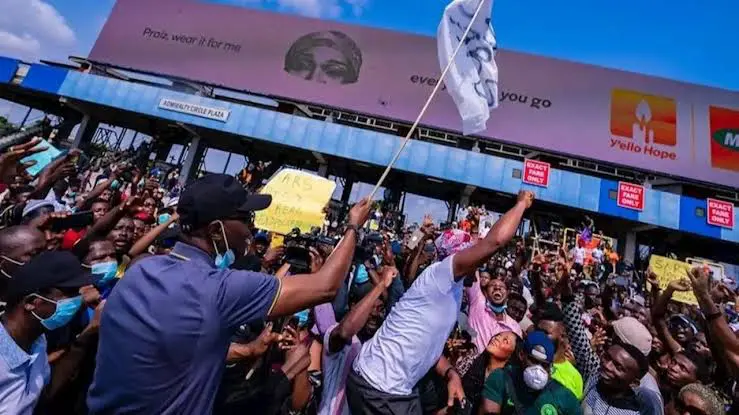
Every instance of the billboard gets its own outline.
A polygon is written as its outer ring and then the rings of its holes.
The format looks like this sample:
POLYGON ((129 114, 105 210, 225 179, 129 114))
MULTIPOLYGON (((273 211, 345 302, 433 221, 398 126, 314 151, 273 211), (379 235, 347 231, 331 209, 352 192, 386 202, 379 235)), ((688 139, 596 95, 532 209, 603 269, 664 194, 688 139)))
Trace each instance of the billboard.
MULTIPOLYGON (((317 104, 390 119, 413 122, 440 75, 435 38, 192 0, 118 0, 90 55, 90 59, 122 67, 196 80, 255 93, 317 104)), ((739 93, 680 83, 653 77, 509 51, 500 51, 497 58, 500 77, 500 107, 492 112, 487 129, 479 137, 711 183, 739 188, 739 93)), ((462 122, 450 96, 442 92, 429 109, 422 124, 450 131, 460 131, 462 122)))

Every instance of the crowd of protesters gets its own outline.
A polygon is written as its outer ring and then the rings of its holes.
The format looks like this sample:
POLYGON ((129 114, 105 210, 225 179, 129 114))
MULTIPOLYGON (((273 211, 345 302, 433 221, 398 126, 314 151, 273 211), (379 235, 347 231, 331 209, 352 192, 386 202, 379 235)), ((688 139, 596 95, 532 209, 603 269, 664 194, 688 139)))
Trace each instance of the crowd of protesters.
POLYGON ((735 288, 698 266, 662 290, 656 274, 624 265, 610 246, 583 249, 594 238, 594 220, 586 218, 573 245, 549 250, 516 235, 525 212, 535 203, 532 192, 521 191, 511 209, 481 233, 483 209, 469 209, 459 222, 442 225, 427 217, 418 226, 367 226, 374 214, 366 199, 352 206, 342 223, 307 235, 287 235, 283 247, 273 243, 274 235, 253 228, 254 213, 269 206, 271 197, 255 193, 264 179, 257 164, 237 177, 208 174, 180 189, 178 171, 164 172, 109 152, 82 164, 75 149, 49 163, 35 178, 27 174, 22 159, 40 150, 36 139, 13 147, 0 154, 0 414, 389 414, 672 414, 715 415, 739 411, 737 382, 739 372, 739 322, 735 288), (671 300, 675 292, 694 292, 697 306, 671 300))

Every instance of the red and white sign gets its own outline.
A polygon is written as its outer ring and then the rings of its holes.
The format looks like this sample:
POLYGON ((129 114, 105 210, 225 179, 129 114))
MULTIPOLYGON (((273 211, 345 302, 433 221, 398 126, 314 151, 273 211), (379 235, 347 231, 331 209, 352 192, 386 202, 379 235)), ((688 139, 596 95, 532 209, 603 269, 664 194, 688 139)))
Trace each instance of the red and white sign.
POLYGON ((643 186, 624 182, 619 182, 618 188, 617 203, 620 207, 633 210, 643 211, 645 203, 645 189, 643 186))
POLYGON ((549 183, 550 169, 550 164, 545 162, 526 159, 524 163, 523 178, 523 182, 527 184, 544 187, 548 187, 549 183))
POLYGON ((735 218, 734 211, 734 206, 732 203, 724 201, 708 198, 707 201, 707 210, 706 215, 708 224, 725 228, 732 229, 734 228, 734 222, 735 218))

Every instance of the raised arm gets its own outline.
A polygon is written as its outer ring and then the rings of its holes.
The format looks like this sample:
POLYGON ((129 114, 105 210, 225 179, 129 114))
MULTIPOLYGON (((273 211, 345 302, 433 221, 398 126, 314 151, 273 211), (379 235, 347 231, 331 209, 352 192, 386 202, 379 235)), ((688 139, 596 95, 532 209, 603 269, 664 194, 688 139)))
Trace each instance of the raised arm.
POLYGON ((569 273, 565 273, 558 283, 558 289, 561 293, 563 306, 564 320, 567 336, 577 363, 577 367, 585 380, 594 375, 597 376, 600 370, 600 357, 594 352, 587 334, 582 318, 583 311, 580 302, 574 297, 570 280, 569 273))
POLYGON ((692 287, 700 306, 702 312, 706 318, 710 337, 718 347, 712 349, 712 353, 723 353, 726 357, 730 365, 729 369, 731 374, 736 377, 739 373, 739 340, 735 335, 729 325, 720 308, 716 305, 711 297, 710 290, 710 278, 708 274, 704 269, 698 267, 692 269, 688 275, 690 279, 692 287))
POLYGON ((360 331, 367 321, 375 305, 376 300, 380 298, 385 291, 390 286, 398 272, 396 268, 392 267, 385 267, 382 271, 379 282, 360 302, 356 304, 331 333, 328 344, 328 349, 329 353, 335 353, 339 351, 346 345, 351 342, 352 338, 360 331))
POLYGON ((456 281, 474 273, 477 268, 484 263, 499 249, 510 241, 514 235, 522 219, 524 212, 532 205, 534 198, 534 193, 523 190, 519 192, 516 205, 511 209, 495 224, 486 237, 474 245, 456 254, 453 259, 453 272, 456 281))
POLYGON ((342 239, 328 258, 321 269, 315 274, 297 275, 282 279, 280 291, 269 316, 271 318, 289 315, 302 310, 330 301, 334 298, 349 270, 354 254, 358 235, 356 230, 363 225, 369 217, 370 205, 369 200, 365 199, 355 205, 349 213, 349 225, 342 239))
MULTIPOLYGON (((690 283, 686 280, 676 280, 671 282, 662 294, 658 296, 656 301, 652 308, 651 318, 658 335, 667 347, 670 353, 674 355, 680 351, 682 347, 674 338, 669 331, 666 319, 667 307, 675 291, 690 291, 690 283)), ((649 274, 650 280, 656 280, 656 275, 649 274)))
POLYGON ((150 245, 154 244, 157 238, 174 223, 178 220, 179 215, 175 212, 166 222, 158 225, 152 229, 135 242, 129 251, 128 254, 130 258, 134 258, 141 254, 146 253, 150 245))

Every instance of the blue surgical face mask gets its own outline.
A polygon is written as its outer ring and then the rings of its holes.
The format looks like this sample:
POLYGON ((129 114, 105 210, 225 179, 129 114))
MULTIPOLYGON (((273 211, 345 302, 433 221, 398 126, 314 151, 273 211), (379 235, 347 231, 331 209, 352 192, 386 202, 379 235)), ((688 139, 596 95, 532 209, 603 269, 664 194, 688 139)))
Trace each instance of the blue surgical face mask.
POLYGON ((294 314, 294 315, 298 320, 298 324, 300 328, 306 327, 307 324, 309 319, 310 311, 306 309, 294 314))
POLYGON ((166 223, 171 217, 172 216, 168 213, 162 213, 164 214, 160 214, 158 218, 158 222, 160 225, 166 223))
POLYGON ((356 284, 361 284, 365 283, 369 280, 369 276, 368 272, 363 264, 359 264, 357 267, 355 278, 354 280, 356 284))
POLYGON ((507 308, 507 305, 503 305, 497 306, 492 303, 489 301, 487 301, 486 304, 487 309, 492 312, 496 314, 501 314, 505 312, 507 308))
POLYGON ((65 326, 73 319, 82 304, 82 297, 80 296, 65 299, 57 301, 52 300, 37 294, 32 294, 36 297, 56 305, 56 310, 50 317, 43 319, 34 312, 31 313, 41 322, 43 327, 49 331, 52 331, 65 326))
POLYGON ((219 252, 216 257, 214 262, 215 266, 219 269, 226 269, 230 267, 235 261, 235 255, 232 250, 228 249, 222 256, 219 252))
POLYGON ((214 262, 215 266, 219 269, 226 269, 230 267, 235 261, 235 255, 233 251, 229 247, 228 241, 225 232, 224 224, 220 221, 218 221, 221 227, 222 234, 224 242, 226 246, 226 250, 222 255, 219 251, 215 241, 213 241, 213 245, 216 253, 216 257, 214 262))
POLYGON ((95 278, 97 282, 97 284, 102 286, 106 284, 115 279, 118 269, 118 263, 115 261, 105 261, 107 262, 98 263, 91 266, 91 272, 95 278))

